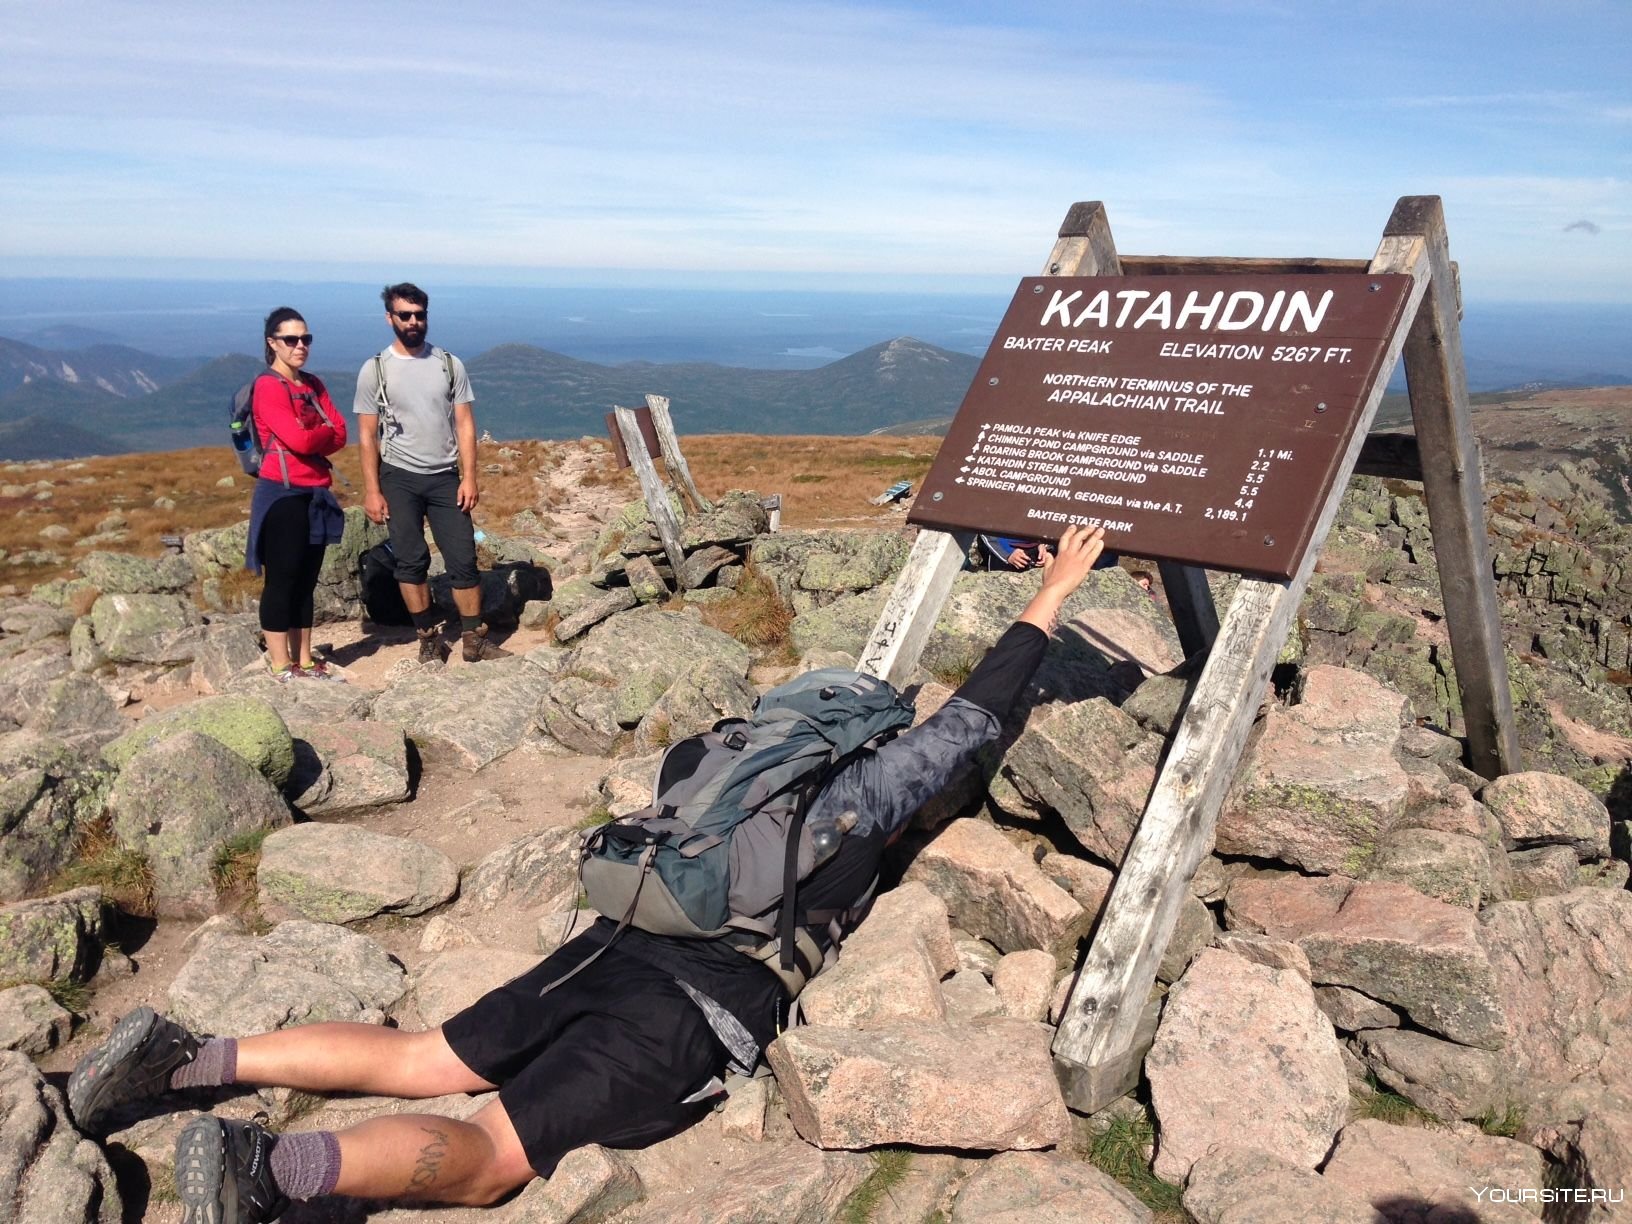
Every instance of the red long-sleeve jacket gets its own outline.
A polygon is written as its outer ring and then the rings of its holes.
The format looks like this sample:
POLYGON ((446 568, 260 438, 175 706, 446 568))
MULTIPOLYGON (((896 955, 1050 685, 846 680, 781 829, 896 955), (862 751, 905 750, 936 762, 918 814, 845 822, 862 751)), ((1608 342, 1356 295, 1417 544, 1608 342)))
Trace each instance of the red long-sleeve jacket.
POLYGON ((348 440, 344 416, 335 408, 321 379, 307 375, 301 384, 292 384, 277 375, 269 374, 256 379, 252 401, 253 417, 261 444, 266 453, 259 475, 263 478, 283 482, 285 462, 290 486, 329 487, 332 483, 331 466, 324 457, 342 449, 348 440))

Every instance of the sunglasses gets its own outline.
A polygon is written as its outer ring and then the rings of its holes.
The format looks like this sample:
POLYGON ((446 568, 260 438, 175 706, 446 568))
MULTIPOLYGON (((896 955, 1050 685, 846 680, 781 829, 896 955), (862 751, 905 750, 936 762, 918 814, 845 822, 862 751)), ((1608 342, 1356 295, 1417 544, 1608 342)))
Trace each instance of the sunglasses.
POLYGON ((291 348, 299 346, 310 347, 315 339, 311 333, 297 335, 277 335, 270 338, 281 342, 291 348))
POLYGON ((428 317, 428 311, 422 310, 398 311, 391 311, 395 318, 400 322, 425 321, 428 317))

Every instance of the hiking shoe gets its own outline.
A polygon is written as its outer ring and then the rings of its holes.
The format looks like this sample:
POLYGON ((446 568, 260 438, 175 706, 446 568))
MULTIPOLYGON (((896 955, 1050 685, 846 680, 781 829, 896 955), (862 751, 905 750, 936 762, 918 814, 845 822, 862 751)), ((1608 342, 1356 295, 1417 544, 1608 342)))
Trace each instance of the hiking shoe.
POLYGON ((124 1016, 115 1026, 106 1041, 81 1059, 68 1080, 67 1101, 70 1115, 80 1131, 94 1135, 108 1112, 127 1102, 168 1092, 171 1072, 195 1059, 201 1044, 200 1038, 144 1005, 124 1016))
POLYGON ((462 656, 464 661, 468 663, 511 657, 513 653, 499 647, 487 639, 488 628, 485 624, 462 634, 462 656))
POLYGON ((451 649, 441 640, 441 630, 434 628, 430 630, 416 630, 418 642, 418 661, 423 664, 446 662, 451 649))
POLYGON ((326 662, 315 659, 310 666, 297 666, 295 670, 298 678, 312 680, 340 683, 346 683, 346 677, 329 668, 326 662))
POLYGON ((183 1224, 264 1224, 277 1218, 289 1205, 289 1199, 280 1192, 272 1175, 270 1157, 278 1138, 256 1123, 223 1120, 203 1114, 187 1124, 176 1140, 174 1171, 176 1189, 183 1206, 183 1224))
POLYGON ((296 669, 292 666, 287 665, 281 668, 269 668, 272 679, 280 685, 287 685, 294 677, 296 669))

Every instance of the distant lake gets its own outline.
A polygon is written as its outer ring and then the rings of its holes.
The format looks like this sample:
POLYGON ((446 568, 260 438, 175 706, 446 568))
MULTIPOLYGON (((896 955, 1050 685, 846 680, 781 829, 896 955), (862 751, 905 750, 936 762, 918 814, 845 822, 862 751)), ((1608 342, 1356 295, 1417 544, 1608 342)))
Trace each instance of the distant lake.
MULTIPOLYGON (((545 288, 431 286, 433 340, 467 357, 505 343, 525 343, 596 363, 698 362, 771 369, 811 369, 890 338, 908 335, 949 350, 982 355, 1007 305, 1010 291, 947 294, 655 288, 545 288)), ((66 348, 97 342, 117 343, 160 355, 186 357, 257 352, 261 320, 273 306, 288 304, 301 310, 317 338, 318 364, 331 369, 360 363, 389 339, 375 284, 0 278, 0 335, 45 347, 66 348)), ((1468 306, 1462 327, 1471 387, 1500 389, 1534 380, 1632 384, 1632 305, 1485 304, 1468 306)))

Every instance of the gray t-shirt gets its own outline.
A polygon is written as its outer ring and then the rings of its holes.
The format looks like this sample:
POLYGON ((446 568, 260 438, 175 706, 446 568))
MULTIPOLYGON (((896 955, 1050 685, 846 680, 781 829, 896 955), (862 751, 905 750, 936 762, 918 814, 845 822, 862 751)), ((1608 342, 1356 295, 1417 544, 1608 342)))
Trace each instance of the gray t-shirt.
POLYGON ((379 367, 383 368, 387 403, 381 408, 376 359, 371 357, 359 371, 353 409, 356 416, 380 416, 381 461, 399 468, 422 473, 442 472, 457 465, 458 455, 453 413, 455 404, 472 403, 474 398, 463 362, 449 354, 454 383, 451 392, 442 350, 426 344, 416 356, 405 356, 390 346, 379 355, 379 367))

